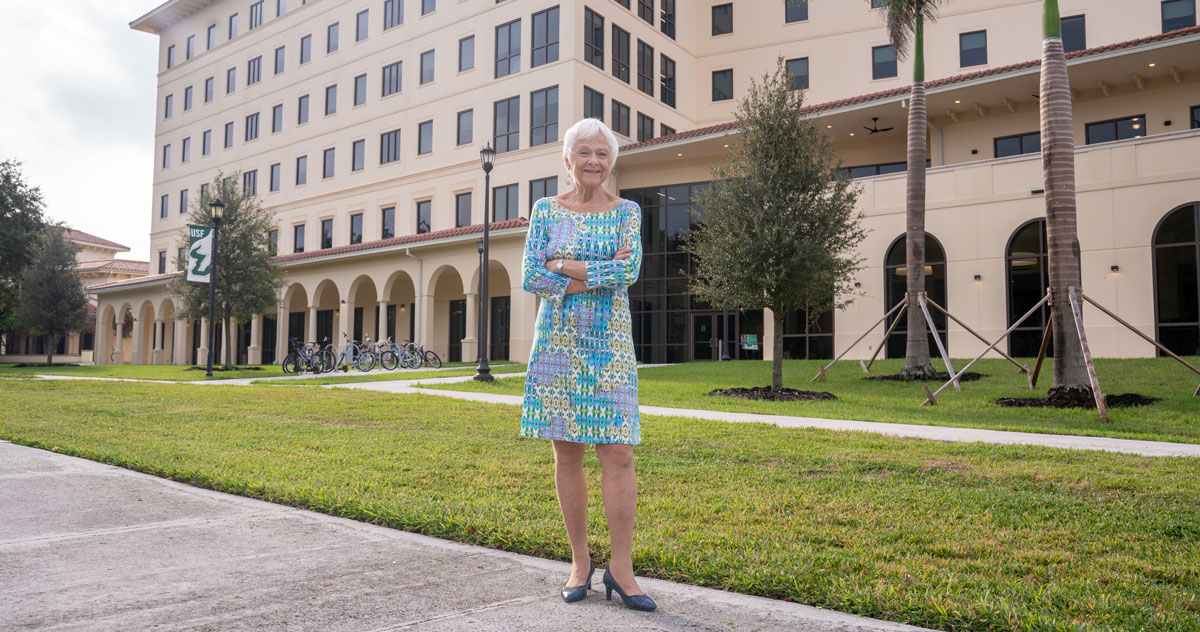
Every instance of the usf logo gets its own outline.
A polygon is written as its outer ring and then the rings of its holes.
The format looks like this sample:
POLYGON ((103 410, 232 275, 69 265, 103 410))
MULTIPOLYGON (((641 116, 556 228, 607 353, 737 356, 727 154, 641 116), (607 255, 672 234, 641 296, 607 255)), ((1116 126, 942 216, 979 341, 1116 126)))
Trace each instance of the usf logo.
POLYGON ((189 244, 187 264, 187 280, 197 282, 211 282, 212 255, 212 227, 208 226, 189 225, 189 244))

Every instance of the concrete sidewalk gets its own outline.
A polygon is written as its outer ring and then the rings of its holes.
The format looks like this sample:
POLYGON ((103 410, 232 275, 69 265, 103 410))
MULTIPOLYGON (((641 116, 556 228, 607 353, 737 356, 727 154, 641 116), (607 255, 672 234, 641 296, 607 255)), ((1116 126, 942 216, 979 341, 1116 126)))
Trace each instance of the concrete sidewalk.
POLYGON ((0 630, 294 630, 347 631, 423 630, 479 632, 497 630, 769 630, 851 632, 917 630, 911 627, 783 602, 646 579, 640 584, 660 605, 656 613, 635 613, 593 593, 582 603, 564 604, 557 591, 569 572, 568 564, 459 544, 194 487, 89 461, 0 441, 0 630))

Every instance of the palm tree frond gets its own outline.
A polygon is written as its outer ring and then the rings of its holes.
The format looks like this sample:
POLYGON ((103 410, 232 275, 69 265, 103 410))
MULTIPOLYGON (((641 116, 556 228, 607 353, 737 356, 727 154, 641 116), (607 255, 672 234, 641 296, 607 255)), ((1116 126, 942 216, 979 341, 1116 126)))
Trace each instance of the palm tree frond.
POLYGON ((890 42, 895 50, 898 60, 906 59, 910 52, 910 45, 913 39, 918 15, 922 16, 926 22, 936 20, 939 0, 884 0, 882 6, 884 19, 888 32, 890 42))

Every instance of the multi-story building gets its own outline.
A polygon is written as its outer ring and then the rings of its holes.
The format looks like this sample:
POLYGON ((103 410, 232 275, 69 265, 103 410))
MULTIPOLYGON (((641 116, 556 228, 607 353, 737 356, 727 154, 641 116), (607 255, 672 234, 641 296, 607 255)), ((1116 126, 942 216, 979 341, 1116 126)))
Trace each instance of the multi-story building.
MULTIPOLYGON (((208 348, 200 323, 175 322, 165 286, 180 245, 188 203, 219 173, 235 173, 277 213, 273 238, 288 280, 277 310, 238 326, 238 357, 250 362, 271 361, 286 350, 286 339, 414 338, 450 359, 474 359, 484 196, 492 214, 488 291, 491 355, 524 361, 531 342, 536 299, 521 290, 521 253, 528 212, 534 200, 562 189, 561 133, 575 120, 594 115, 612 126, 623 146, 609 186, 643 205, 644 264, 632 294, 635 346, 644 362, 713 359, 724 346, 734 358, 770 357, 774 318, 785 318, 783 354, 788 357, 830 357, 853 342, 903 296, 906 102, 912 62, 896 60, 876 2, 605 0, 171 0, 131 24, 160 38, 154 190, 151 194, 150 234, 157 275, 100 287, 102 318, 133 312, 132 362, 192 362, 208 348), (806 329, 800 314, 713 311, 687 293, 688 254, 678 251, 693 196, 738 138, 732 112, 752 81, 773 69, 781 57, 863 192, 859 200, 867 230, 853 304, 806 329), (486 193, 477 152, 487 142, 499 151, 486 193)), ((1143 331, 1182 352, 1198 353, 1197 286, 1200 129, 1200 35, 1193 0, 1061 1, 1075 107, 1079 225, 1085 291, 1143 331)), ((1045 293, 1046 265, 1037 95, 1041 37, 1041 1, 963 0, 945 5, 925 34, 929 114, 927 222, 929 296, 986 337, 996 336, 1045 293)), ((1112 356, 1152 356, 1153 347, 1089 310, 1093 352, 1112 356)), ((1008 350, 1026 356, 1040 338, 1044 311, 1017 331, 1008 350)), ((951 355, 973 355, 985 346, 952 322, 946 337, 951 355)), ((123 344, 101 335, 103 350, 123 344)), ((904 352, 899 335, 888 354, 904 352)), ((868 356, 876 339, 855 349, 868 356)))

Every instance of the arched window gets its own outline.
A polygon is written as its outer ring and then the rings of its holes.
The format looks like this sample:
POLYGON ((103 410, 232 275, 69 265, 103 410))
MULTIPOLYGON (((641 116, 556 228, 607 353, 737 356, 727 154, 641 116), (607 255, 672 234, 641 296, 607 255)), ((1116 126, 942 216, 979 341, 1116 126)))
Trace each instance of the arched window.
POLYGON ((1200 203, 1193 203, 1176 209, 1164 218, 1155 231, 1153 243, 1156 320, 1156 339, 1167 348, 1180 355, 1200 355, 1200 283, 1197 272, 1200 256, 1200 203))
MULTIPOLYGON (((1048 278, 1046 224, 1044 217, 1026 222, 1014 232, 1006 250, 1008 301, 1008 326, 1012 324, 1043 298, 1048 288, 1048 278)), ((1049 317, 1049 306, 1043 306, 1009 335, 1009 354, 1015 357, 1032 357, 1038 354, 1044 329, 1049 317)), ((1053 344, 1047 348, 1047 356, 1052 355, 1053 344)))
MULTIPOLYGON (((907 286, 906 251, 906 237, 902 234, 890 246, 885 257, 885 311, 890 309, 905 298, 907 286)), ((940 242, 927 232, 925 236, 926 263, 925 268, 926 288, 929 298, 948 310, 946 283, 946 258, 940 242)), ((888 339, 886 352, 888 358, 903 358, 906 354, 907 315, 905 316, 888 339)), ((930 305, 930 314, 948 351, 948 340, 946 334, 946 316, 930 305)), ((941 357, 931 332, 928 343, 931 357, 941 357)), ((910 308, 920 310, 919 305, 914 305, 910 308)))

